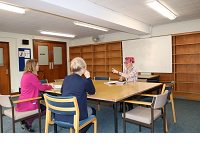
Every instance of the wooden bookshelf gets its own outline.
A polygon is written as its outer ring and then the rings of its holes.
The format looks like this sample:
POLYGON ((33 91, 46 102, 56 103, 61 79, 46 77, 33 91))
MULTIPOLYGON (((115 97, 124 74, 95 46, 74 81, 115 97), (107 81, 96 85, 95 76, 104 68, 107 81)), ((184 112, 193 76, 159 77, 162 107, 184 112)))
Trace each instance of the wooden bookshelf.
POLYGON ((77 46, 79 47, 72 47, 69 52, 70 58, 70 62, 73 58, 77 57, 81 57, 81 47, 77 46))
POLYGON ((159 74, 160 76, 160 80, 161 82, 168 81, 175 81, 174 93, 175 97, 178 97, 191 100, 200 100, 200 33, 192 33, 188 34, 174 35, 172 39, 173 47, 173 56, 172 54, 173 62, 173 73, 171 74, 159 74))
POLYGON ((93 57, 93 50, 92 45, 84 45, 86 46, 81 46, 81 56, 85 61, 87 65, 87 68, 91 75, 92 77, 93 75, 93 60, 94 62, 93 57))
POLYGON ((86 61, 89 72, 90 71, 92 79, 95 76, 107 76, 111 78, 113 80, 115 80, 119 78, 119 76, 114 74, 111 72, 112 68, 114 68, 120 71, 122 71, 122 51, 121 42, 112 42, 110 43, 103 43, 92 45, 93 44, 88 45, 84 45, 80 46, 70 47, 70 53, 69 51, 70 57, 70 61, 75 57, 81 57, 86 61))
POLYGON ((93 46, 94 50, 94 62, 93 67, 94 65, 94 70, 93 70, 95 78, 97 76, 108 76, 106 69, 107 61, 106 63, 107 44, 104 43, 102 44, 95 45, 93 46))
POLYGON ((107 46, 107 61, 108 65, 107 68, 108 76, 112 79, 119 79, 119 76, 115 74, 114 75, 111 71, 113 67, 114 68, 119 71, 122 71, 122 63, 123 65, 122 58, 123 60, 122 53, 122 49, 121 42, 116 42, 112 43, 108 43, 107 46))
POLYGON ((191 33, 193 34, 177 35, 173 37, 174 43, 174 57, 175 61, 174 66, 175 66, 174 70, 175 84, 175 95, 181 97, 188 99, 200 100, 200 33, 191 33))

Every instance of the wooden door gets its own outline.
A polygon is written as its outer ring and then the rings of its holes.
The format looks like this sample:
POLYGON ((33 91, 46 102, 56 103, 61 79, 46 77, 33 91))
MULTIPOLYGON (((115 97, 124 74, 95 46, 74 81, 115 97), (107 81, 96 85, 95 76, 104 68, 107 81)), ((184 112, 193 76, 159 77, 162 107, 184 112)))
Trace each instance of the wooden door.
POLYGON ((52 62, 51 60, 52 64, 52 74, 54 77, 54 79, 64 79, 64 78, 67 74, 67 65, 66 48, 66 43, 52 43, 52 62))
POLYGON ((0 42, 0 94, 10 94, 11 90, 10 89, 10 72, 9 57, 9 43, 5 42, 0 42))
POLYGON ((35 40, 33 41, 34 45, 34 58, 38 60, 40 68, 40 71, 38 72, 39 76, 39 79, 48 79, 49 82, 53 82, 56 79, 62 79, 66 76, 67 72, 67 64, 66 47, 66 43, 62 42, 43 41, 41 40, 35 40))

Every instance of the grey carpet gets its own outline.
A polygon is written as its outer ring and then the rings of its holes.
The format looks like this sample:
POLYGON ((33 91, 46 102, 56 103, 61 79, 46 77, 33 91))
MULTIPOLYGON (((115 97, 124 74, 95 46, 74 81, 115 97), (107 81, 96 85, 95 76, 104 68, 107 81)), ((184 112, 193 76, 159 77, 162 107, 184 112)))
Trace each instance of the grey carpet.
MULTIPOLYGON (((175 124, 174 125, 172 115, 171 108, 171 104, 167 104, 167 114, 169 130, 169 133, 200 133, 200 118, 199 120, 200 112, 200 102, 198 101, 192 101, 180 99, 176 99, 175 102, 175 106, 177 119, 177 123, 175 124)), ((97 112, 98 128, 98 132, 101 133, 114 133, 114 127, 113 110, 111 105, 109 105, 102 103, 101 106, 101 110, 97 112)), ((7 133, 12 133, 11 119, 4 117, 4 132, 7 133)), ((139 127, 136 125, 131 124, 127 124, 127 132, 130 133, 139 133, 139 127)), ((158 119, 155 124, 155 132, 157 133, 161 133, 163 132, 162 125, 162 120, 158 119)), ((124 132, 123 131, 122 124, 122 119, 121 114, 122 113, 118 112, 118 128, 120 133, 124 132)), ((26 133, 28 132, 22 129, 21 130, 20 124, 16 122, 16 132, 19 133, 26 133)), ((58 126, 58 132, 61 133, 69 133, 68 129, 59 128, 58 126)), ((33 128, 38 132, 38 120, 35 120, 33 124, 33 128)), ((45 117, 42 117, 42 132, 44 132, 45 121, 45 117)), ((150 133, 150 130, 142 127, 142 133, 150 133)), ((95 108, 97 103, 93 102, 88 102, 88 105, 94 106, 95 108)), ((53 126, 50 126, 49 131, 49 132, 53 132, 53 126)), ((91 127, 88 132, 88 133, 92 133, 93 131, 93 127, 91 127)))

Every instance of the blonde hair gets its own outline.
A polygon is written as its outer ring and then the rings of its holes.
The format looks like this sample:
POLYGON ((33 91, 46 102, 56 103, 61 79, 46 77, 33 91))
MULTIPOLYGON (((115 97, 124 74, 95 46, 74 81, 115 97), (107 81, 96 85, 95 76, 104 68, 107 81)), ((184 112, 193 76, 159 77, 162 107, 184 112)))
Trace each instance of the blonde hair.
POLYGON ((71 70, 73 73, 80 72, 82 68, 85 68, 85 70, 87 66, 85 61, 80 57, 75 57, 71 62, 71 67, 70 65, 71 70))
POLYGON ((35 73, 33 74, 37 74, 37 72, 36 67, 38 62, 36 61, 38 60, 32 59, 31 59, 26 62, 25 70, 24 68, 25 73, 30 72, 35 73))

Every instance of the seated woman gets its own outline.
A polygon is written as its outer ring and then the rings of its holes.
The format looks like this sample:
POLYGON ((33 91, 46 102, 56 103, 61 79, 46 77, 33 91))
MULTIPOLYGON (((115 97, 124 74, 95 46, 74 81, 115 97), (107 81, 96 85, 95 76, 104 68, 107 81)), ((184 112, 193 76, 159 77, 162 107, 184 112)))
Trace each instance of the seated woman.
MULTIPOLYGON (((138 77, 138 73, 136 68, 134 66, 135 61, 134 57, 125 57, 125 62, 124 60, 125 67, 123 71, 124 72, 119 72, 119 71, 113 68, 112 69, 112 73, 117 74, 120 76, 119 80, 122 81, 130 82, 134 82, 137 81, 138 77)), ((132 104, 128 104, 128 108, 129 110, 133 108, 133 105, 132 104)), ((122 103, 120 103, 120 110, 122 113, 122 103)))
MULTIPOLYGON (((71 62, 71 70, 72 74, 68 76, 65 77, 61 90, 62 96, 74 96, 77 98, 80 114, 80 121, 87 118, 91 115, 96 115, 96 110, 93 108, 87 106, 87 94, 95 94, 95 88, 91 79, 89 71, 87 70, 87 66, 85 61, 81 58, 79 57, 75 57, 71 62), (85 77, 84 79, 82 76, 83 74, 85 77)), ((64 121, 68 122, 73 123, 73 116, 59 115, 55 115, 55 119, 60 121, 64 121)), ((87 132, 87 131, 91 125, 90 123, 89 125, 84 128, 79 131, 81 132, 87 132)))
POLYGON ((135 67, 134 66, 135 61, 134 57, 125 57, 125 62, 124 60, 125 67, 123 71, 124 72, 120 72, 113 68, 112 67, 112 72, 116 74, 120 75, 120 79, 118 80, 122 81, 124 80, 128 82, 133 81, 137 81, 138 75, 138 73, 135 67))
MULTIPOLYGON (((21 79, 20 88, 21 86, 21 93, 19 99, 19 100, 24 99, 37 97, 40 95, 40 91, 44 91, 47 90, 52 89, 52 86, 50 85, 42 85, 39 79, 38 78, 37 73, 39 69, 38 61, 31 59, 26 62, 25 70, 21 79)), ((21 112, 33 110, 38 109, 38 101, 36 100, 32 100, 34 101, 29 101, 21 103, 18 103, 16 107, 16 111, 21 112)), ((21 121, 22 128, 24 128, 28 131, 30 132, 34 132, 34 130, 32 128, 32 124, 35 118, 37 117, 32 117, 34 118, 31 118, 21 121)), ((41 111, 43 111, 45 110, 45 106, 43 105, 41 105, 41 111)))

